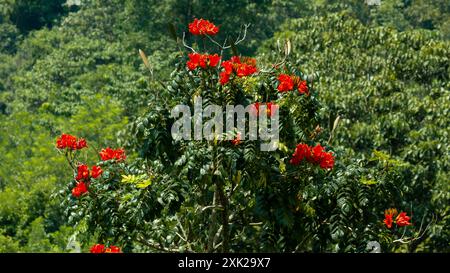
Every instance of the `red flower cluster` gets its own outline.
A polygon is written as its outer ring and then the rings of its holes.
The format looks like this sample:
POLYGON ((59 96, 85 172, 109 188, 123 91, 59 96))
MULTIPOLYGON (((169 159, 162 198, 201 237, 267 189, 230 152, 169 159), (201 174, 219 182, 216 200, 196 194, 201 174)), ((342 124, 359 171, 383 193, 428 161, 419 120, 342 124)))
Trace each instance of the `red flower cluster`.
POLYGON ((76 186, 72 189, 72 195, 77 198, 84 194, 88 192, 87 186, 86 183, 82 182, 78 182, 76 186))
POLYGON ((251 75, 257 72, 256 60, 252 58, 241 58, 237 56, 233 56, 230 60, 224 61, 221 65, 224 69, 224 71, 220 73, 220 82, 222 85, 226 84, 229 80, 232 73, 234 72, 238 77, 242 77, 251 75))
POLYGON ((87 147, 87 145, 86 140, 82 138, 78 139, 76 137, 69 134, 63 134, 57 139, 56 143, 56 147, 59 149, 63 149, 68 148, 72 150, 78 150, 87 147))
POLYGON ((218 33, 219 29, 219 28, 209 21, 204 19, 193 19, 195 20, 188 25, 189 29, 189 32, 194 35, 214 35, 218 33))
POLYGON ((77 174, 76 179, 77 181, 84 180, 89 180, 89 170, 88 166, 84 164, 80 164, 77 168, 77 174))
POLYGON ((237 133, 236 137, 234 138, 236 139, 231 140, 231 144, 235 146, 238 146, 241 142, 241 133, 237 133))
POLYGON ((325 148, 318 144, 314 147, 309 146, 306 144, 302 143, 298 144, 296 148, 292 158, 290 161, 291 164, 296 165, 300 164, 304 159, 309 162, 313 164, 319 165, 323 169, 332 169, 334 166, 334 157, 331 152, 325 152, 325 148))
POLYGON ((77 168, 77 173, 76 180, 79 181, 83 180, 87 182, 88 182, 91 177, 96 179, 97 178, 101 175, 103 171, 101 168, 101 167, 95 165, 93 166, 91 171, 89 171, 89 167, 88 166, 84 164, 80 164, 77 168))
MULTIPOLYGON (((279 106, 271 102, 267 102, 269 103, 265 103, 266 109, 266 113, 268 117, 273 117, 277 108, 279 106)), ((258 102, 254 102, 253 106, 251 111, 252 115, 257 116, 259 115, 259 108, 262 104, 258 102)))
POLYGON ((107 149, 102 149, 100 153, 100 156, 103 161, 114 159, 118 161, 125 160, 126 158, 125 151, 122 149, 112 149, 109 147, 105 148, 107 149))
POLYGON ((400 227, 412 225, 409 221, 411 217, 407 216, 406 212, 401 212, 399 215, 395 208, 390 208, 392 209, 385 210, 385 218, 383 221, 388 229, 392 228, 393 223, 400 227), (393 217, 397 216, 394 222, 393 217))
POLYGON ((95 254, 104 253, 121 253, 121 249, 119 247, 111 245, 112 246, 106 247, 102 244, 96 244, 90 248, 90 253, 97 253, 95 254))
POLYGON ((279 83, 278 87, 278 91, 281 92, 286 92, 290 91, 294 89, 294 86, 297 86, 297 88, 300 94, 304 94, 308 95, 309 94, 309 90, 306 81, 302 80, 298 77, 285 74, 280 74, 278 78, 279 83))
POLYGON ((205 69, 209 66, 209 67, 213 67, 217 66, 220 61, 220 57, 216 54, 212 55, 207 54, 191 53, 189 55, 189 60, 187 64, 188 69, 193 70, 197 68, 198 67, 205 69))
POLYGON ((84 194, 88 192, 88 185, 90 181, 90 178, 98 178, 103 172, 102 168, 94 165, 90 172, 88 166, 84 164, 80 164, 77 168, 77 174, 76 178, 75 178, 77 182, 76 186, 72 189, 72 195, 77 198, 84 194))

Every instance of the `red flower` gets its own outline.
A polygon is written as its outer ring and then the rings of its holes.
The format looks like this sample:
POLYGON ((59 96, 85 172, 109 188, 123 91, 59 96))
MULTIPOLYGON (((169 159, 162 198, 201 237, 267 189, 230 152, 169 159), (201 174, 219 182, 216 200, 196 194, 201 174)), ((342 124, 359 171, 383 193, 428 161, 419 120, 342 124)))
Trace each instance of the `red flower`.
POLYGON ((100 253, 104 253, 105 251, 105 246, 102 244, 97 244, 93 245, 90 249, 90 253, 96 253, 96 254, 100 253))
POLYGON ((76 137, 69 134, 63 134, 57 139, 56 144, 56 145, 58 149, 62 149, 69 148, 73 150, 77 149, 77 139, 76 137))
POLYGON ((401 227, 406 226, 407 226, 411 225, 410 221, 409 223, 410 217, 406 215, 406 212, 402 212, 397 216, 396 220, 396 224, 401 227))
POLYGON ((314 163, 319 164, 322 158, 324 152, 324 148, 319 144, 316 145, 316 146, 312 148, 312 163, 314 163))
POLYGON ((220 61, 221 57, 217 54, 213 54, 215 55, 208 55, 209 65, 210 67, 214 67, 217 66, 220 61))
POLYGON ((81 138, 81 140, 80 138, 77 142, 77 148, 75 149, 81 149, 87 147, 87 143, 86 140, 81 138))
POLYGON ((222 63, 222 67, 224 68, 224 71, 220 73, 220 83, 223 85, 227 83, 232 73, 239 77, 249 76, 257 72, 256 60, 252 58, 247 58, 245 57, 241 59, 239 56, 232 56, 231 59, 222 63))
POLYGON ((332 169, 334 165, 334 158, 332 154, 328 152, 325 152, 324 147, 323 147, 319 144, 318 144, 313 148, 312 149, 312 154, 311 163, 317 164, 323 169, 332 169))
POLYGON ((191 70, 193 70, 197 68, 199 63, 200 58, 200 54, 196 53, 191 53, 187 56, 189 57, 189 61, 187 63, 187 67, 191 70))
POLYGON ((235 57, 231 59, 236 61, 234 66, 236 75, 240 77, 248 76, 257 72, 256 64, 256 60, 253 58, 244 57, 242 60, 237 56, 233 56, 235 57))
POLYGON ((294 82, 290 75, 284 74, 280 74, 278 78, 279 83, 280 82, 278 86, 278 91, 283 92, 289 91, 293 90, 294 86, 294 82))
POLYGON ((118 161, 125 160, 126 158, 125 151, 122 149, 115 149, 117 150, 112 149, 109 147, 105 148, 107 149, 102 149, 100 153, 101 159, 104 161, 114 159, 118 161))
POLYGON ((334 157, 331 152, 326 152, 322 146, 318 143, 315 147, 311 147, 306 144, 298 144, 296 148, 290 163, 294 165, 298 165, 300 163, 305 159, 310 163, 318 165, 323 169, 332 169, 334 166, 334 157))
POLYGON ((298 85, 298 90, 300 94, 304 94, 309 95, 309 91, 306 81, 300 81, 298 85))
POLYGON ((388 229, 392 228, 393 218, 392 220, 392 215, 385 215, 385 218, 383 222, 386 224, 387 228, 390 228, 388 229))
POLYGON ((302 144, 298 144, 295 150, 292 158, 290 161, 291 164, 296 165, 300 164, 304 159, 308 160, 308 162, 311 158, 311 148, 306 144, 300 143, 302 144))
POLYGON ((213 67, 217 66, 220 61, 220 57, 216 54, 212 55, 195 53, 191 53, 188 55, 189 59, 189 60, 186 64, 189 70, 194 70, 198 67, 205 69, 209 66, 209 67, 213 67))
POLYGON ((61 136, 57 138, 56 145, 57 149, 64 149, 68 148, 72 150, 78 150, 87 147, 87 145, 86 140, 81 138, 78 141, 76 137, 69 134, 62 134, 61 136))
POLYGON ((76 186, 72 189, 72 195, 77 198, 86 193, 87 192, 88 192, 86 184, 83 182, 78 182, 76 186))
POLYGON ((189 24, 189 32, 194 35, 214 35, 218 33, 219 29, 219 28, 212 23, 207 20, 201 19, 194 19, 194 21, 193 22, 189 24))
POLYGON ((221 85, 225 85, 229 80, 230 76, 231 75, 225 72, 227 71, 224 71, 220 73, 220 83, 221 85))
POLYGON ((241 133, 237 133, 236 138, 232 140, 231 141, 232 145, 236 146, 240 144, 241 142, 241 133))
POLYGON ((95 165, 92 167, 91 174, 92 178, 96 179, 97 178, 103 173, 103 169, 102 171, 101 167, 95 165))
POLYGON ((393 208, 390 209, 386 210, 385 211, 385 219, 383 221, 387 227, 388 229, 392 228, 393 220, 393 218, 396 214, 397 216, 397 210, 393 208))
POLYGON ((76 179, 77 181, 84 180, 88 180, 89 178, 89 170, 88 166, 84 164, 79 164, 77 168, 77 174, 76 179))
POLYGON ((231 74, 233 70, 233 62, 230 60, 222 62, 221 66, 225 69, 224 73, 231 74))
POLYGON ((119 247, 111 245, 110 247, 106 248, 105 253, 121 253, 121 249, 119 247))
POLYGON ((278 87, 278 91, 281 92, 285 92, 290 91, 294 89, 294 86, 296 86, 300 94, 304 94, 309 95, 309 90, 306 81, 302 80, 297 76, 293 76, 285 74, 280 74, 278 78, 279 83, 278 87))
POLYGON ((231 63, 240 64, 241 62, 240 57, 238 56, 232 56, 230 59, 231 63))
POLYGON ((332 169, 334 166, 334 157, 331 153, 327 152, 323 153, 321 160, 319 164, 322 169, 332 169))

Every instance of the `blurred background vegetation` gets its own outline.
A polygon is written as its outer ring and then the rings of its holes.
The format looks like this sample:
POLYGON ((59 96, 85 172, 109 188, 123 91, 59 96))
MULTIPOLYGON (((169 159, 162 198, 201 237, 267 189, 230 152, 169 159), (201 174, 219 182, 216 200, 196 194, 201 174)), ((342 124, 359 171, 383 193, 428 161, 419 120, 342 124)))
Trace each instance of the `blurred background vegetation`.
MULTIPOLYGON (((145 113, 149 103, 161 87, 148 79, 148 72, 138 55, 138 48, 146 52, 154 70, 154 77, 167 80, 179 56, 178 45, 172 37, 171 30, 179 36, 194 17, 208 19, 221 26, 219 40, 238 33, 243 24, 251 23, 246 44, 237 48, 242 55, 255 55, 260 62, 272 62, 278 39, 290 39, 293 46, 293 60, 303 69, 317 75, 316 87, 321 93, 322 107, 322 123, 331 126, 338 115, 342 118, 332 143, 340 153, 339 164, 350 166, 339 179, 350 181, 359 168, 364 168, 365 182, 376 181, 379 174, 375 165, 383 161, 396 162, 395 183, 404 193, 402 200, 392 204, 406 208, 414 207, 414 213, 432 222, 428 233, 405 249, 399 248, 394 251, 448 252, 450 239, 449 223, 450 107, 449 79, 450 33, 450 6, 447 0, 381 0, 381 6, 370 6, 361 0, 265 0, 247 1, 215 0, 164 0, 3 0, 0 4, 0 138, 0 252, 63 252, 73 231, 55 192, 66 184, 70 170, 55 150, 54 143, 57 135, 64 132, 87 138, 93 147, 125 145, 132 159, 141 149, 133 143, 128 126, 145 113), (359 160, 366 162, 364 166, 355 164, 359 160), (381 151, 374 159, 374 150, 381 151)), ((352 241, 337 232, 336 239, 352 241)), ((350 211, 342 211, 341 221, 347 218, 350 211)), ((387 195, 381 202, 391 204, 387 195)), ((88 156, 95 159, 93 151, 88 156)))

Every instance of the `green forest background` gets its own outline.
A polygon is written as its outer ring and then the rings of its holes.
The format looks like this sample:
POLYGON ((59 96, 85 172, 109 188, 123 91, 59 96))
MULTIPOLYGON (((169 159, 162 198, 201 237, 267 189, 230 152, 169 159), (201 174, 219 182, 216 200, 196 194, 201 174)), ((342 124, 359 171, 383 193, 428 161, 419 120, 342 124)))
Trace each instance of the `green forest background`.
MULTIPOLYGON (((296 62, 305 70, 318 75, 317 88, 321 94, 322 123, 331 126, 338 115, 341 122, 333 137, 333 144, 341 156, 338 163, 348 168, 339 178, 346 184, 363 171, 365 178, 354 183, 376 184, 380 175, 377 163, 396 169, 390 178, 404 193, 403 208, 413 207, 416 214, 424 216, 431 224, 427 234, 406 248, 400 247, 392 251, 449 252, 450 236, 449 226, 450 104, 449 82, 450 32, 449 0, 381 0, 381 6, 368 6, 363 0, 261 0, 257 1, 205 0, 158 1, 152 0, 1 0, 0 8, 0 252, 65 252, 74 229, 68 222, 58 190, 66 184, 70 170, 65 161, 56 151, 54 143, 57 136, 64 132, 84 137, 95 147, 124 146, 130 159, 138 157, 142 150, 134 135, 154 97, 162 87, 149 79, 149 73, 139 56, 138 48, 146 53, 153 69, 153 78, 167 81, 179 57, 178 44, 173 38, 174 31, 179 37, 193 18, 205 18, 221 26, 219 37, 223 39, 227 34, 236 35, 243 24, 250 23, 246 43, 236 47, 241 55, 255 56, 260 62, 271 62, 278 40, 287 38, 291 41, 296 62)), ((343 237, 338 233, 339 240, 352 240, 343 237)), ((343 209, 343 220, 349 212, 343 209)))

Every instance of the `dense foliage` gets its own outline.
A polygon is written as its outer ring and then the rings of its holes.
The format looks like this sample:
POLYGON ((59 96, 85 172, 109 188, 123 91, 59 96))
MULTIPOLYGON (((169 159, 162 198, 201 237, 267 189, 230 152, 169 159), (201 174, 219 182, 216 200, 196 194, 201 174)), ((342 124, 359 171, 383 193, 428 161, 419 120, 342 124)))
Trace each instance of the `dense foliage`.
POLYGON ((357 0, 285 1, 171 1, 133 0, 45 1, 8 0, 0 2, 0 125, 3 129, 0 136, 0 252, 55 252, 94 248, 97 252, 115 252, 118 246, 124 251, 334 251, 365 252, 369 241, 380 241, 382 251, 449 251, 449 92, 449 7, 446 0, 381 0, 381 6, 369 6, 357 0), (260 152, 256 142, 181 142, 172 140, 170 110, 178 103, 192 105, 193 94, 205 96, 204 103, 227 104, 275 103, 280 106, 281 142, 276 152, 260 152), (223 62, 236 55, 256 57, 259 72, 221 85, 219 75, 224 69, 219 66, 206 71, 186 68, 189 50, 182 46, 183 32, 187 32, 185 42, 203 53, 220 54, 223 62), (56 148, 56 137, 68 133, 87 139, 88 148, 66 153, 70 162, 87 164, 89 172, 96 163, 104 172, 90 183, 89 190, 98 195, 80 193, 77 199, 71 192, 77 184, 78 168, 68 166, 64 151, 56 148), (291 165, 292 154, 299 142, 314 146, 319 142, 334 152, 335 164, 330 172, 312 164, 291 165), (188 32, 188 25, 195 18, 205 18, 219 26, 215 41, 235 41, 249 23, 245 41, 223 52, 214 43, 188 32), (285 94, 277 90, 281 73, 306 79, 311 95, 285 94), (386 228, 384 211, 391 207, 411 215, 412 226, 386 228), (101 160, 99 153, 104 147, 125 147, 126 160, 101 160), (210 207, 219 199, 226 211, 210 207), (282 67, 271 67, 285 58, 282 67))

